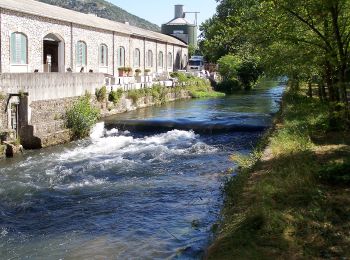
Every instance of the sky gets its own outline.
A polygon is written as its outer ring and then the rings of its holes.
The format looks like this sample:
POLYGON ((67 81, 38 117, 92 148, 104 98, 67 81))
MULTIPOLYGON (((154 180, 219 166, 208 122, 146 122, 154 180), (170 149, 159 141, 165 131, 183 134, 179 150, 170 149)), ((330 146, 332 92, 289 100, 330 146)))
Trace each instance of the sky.
MULTIPOLYGON (((200 12, 198 15, 198 26, 207 19, 213 16, 216 10, 217 2, 214 0, 135 0, 107 0, 110 2, 129 12, 130 13, 145 19, 151 22, 160 26, 164 23, 168 22, 174 18, 174 5, 179 4, 184 5, 184 10, 189 12, 193 11, 200 12)), ((187 14, 186 18, 191 22, 194 22, 194 14, 187 14)))

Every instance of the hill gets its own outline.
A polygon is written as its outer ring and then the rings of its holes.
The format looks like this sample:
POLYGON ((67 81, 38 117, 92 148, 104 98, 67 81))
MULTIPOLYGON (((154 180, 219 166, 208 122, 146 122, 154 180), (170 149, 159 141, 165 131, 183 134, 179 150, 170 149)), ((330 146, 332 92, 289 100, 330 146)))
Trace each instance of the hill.
POLYGON ((57 6, 84 13, 91 13, 95 14, 99 17, 123 23, 127 21, 131 25, 141 28, 158 32, 160 32, 160 27, 144 19, 129 13, 121 8, 103 0, 42 0, 38 0, 38 1, 57 6))

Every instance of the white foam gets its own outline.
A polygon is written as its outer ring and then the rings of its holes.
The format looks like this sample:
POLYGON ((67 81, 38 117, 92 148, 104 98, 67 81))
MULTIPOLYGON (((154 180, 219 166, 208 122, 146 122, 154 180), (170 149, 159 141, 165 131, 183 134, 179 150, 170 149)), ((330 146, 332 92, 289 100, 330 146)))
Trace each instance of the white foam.
POLYGON ((91 129, 90 134, 90 138, 93 140, 97 140, 104 136, 105 131, 104 122, 100 122, 98 123, 91 129))

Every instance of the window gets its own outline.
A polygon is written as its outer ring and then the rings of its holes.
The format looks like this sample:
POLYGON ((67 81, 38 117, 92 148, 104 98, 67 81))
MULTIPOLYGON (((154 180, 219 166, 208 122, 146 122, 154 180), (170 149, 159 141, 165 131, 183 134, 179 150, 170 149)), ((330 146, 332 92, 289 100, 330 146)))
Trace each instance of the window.
POLYGON ((104 67, 108 66, 108 49, 107 45, 103 44, 102 45, 101 43, 99 52, 100 60, 100 65, 102 66, 106 66, 104 67))
POLYGON ((118 59, 117 63, 118 67, 124 67, 125 65, 125 51, 124 47, 119 47, 118 52, 118 59))
POLYGON ((78 41, 77 43, 76 50, 76 65, 79 66, 86 66, 87 64, 87 48, 86 43, 82 41, 78 41))
POLYGON ((172 63, 173 64, 172 58, 172 54, 170 51, 168 54, 168 59, 167 60, 168 64, 168 68, 172 68, 173 67, 172 63))
POLYGON ((163 68, 163 52, 160 51, 159 53, 158 60, 158 66, 161 68, 163 68))
POLYGON ((28 63, 27 58, 27 52, 28 46, 27 36, 22 33, 16 32, 11 34, 11 63, 14 64, 26 64, 28 63))
POLYGON ((150 50, 148 50, 147 62, 147 66, 149 67, 153 67, 153 52, 150 50))
POLYGON ((139 49, 135 49, 134 54, 134 67, 140 67, 140 51, 139 49))

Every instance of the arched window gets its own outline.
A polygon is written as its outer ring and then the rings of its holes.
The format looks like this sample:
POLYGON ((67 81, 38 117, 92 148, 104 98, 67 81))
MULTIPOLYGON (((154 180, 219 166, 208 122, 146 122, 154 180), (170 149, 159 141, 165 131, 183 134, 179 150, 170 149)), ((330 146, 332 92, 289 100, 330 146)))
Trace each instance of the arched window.
POLYGON ((27 60, 28 52, 28 42, 27 37, 24 33, 15 32, 11 34, 11 47, 10 45, 11 53, 11 64, 28 64, 28 58, 27 60))
POLYGON ((101 44, 99 50, 99 56, 100 62, 100 66, 106 66, 104 67, 108 66, 108 49, 107 45, 103 44, 101 44))
POLYGON ((82 41, 78 41, 76 47, 76 65, 79 66, 86 66, 87 64, 87 48, 86 43, 82 41))
POLYGON ((148 50, 147 61, 147 66, 149 67, 153 67, 153 52, 150 50, 148 50))
POLYGON ((168 54, 167 63, 168 61, 168 68, 172 68, 173 67, 172 54, 170 51, 168 54))
POLYGON ((188 60, 187 56, 188 55, 184 54, 182 63, 182 67, 185 68, 187 66, 188 60))
POLYGON ((117 63, 118 67, 124 67, 125 65, 125 51, 124 47, 120 46, 118 50, 118 59, 117 63))
POLYGON ((160 51, 158 57, 158 66, 161 68, 163 68, 163 52, 160 51))
POLYGON ((136 68, 140 67, 140 50, 136 48, 134 52, 134 67, 136 67, 136 68))

